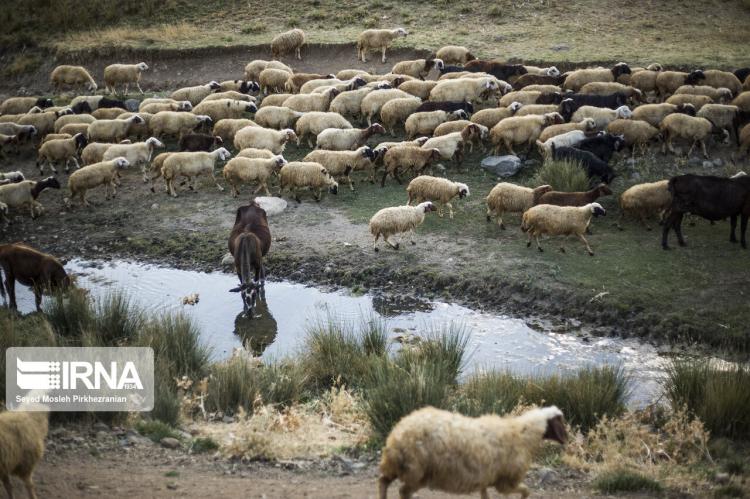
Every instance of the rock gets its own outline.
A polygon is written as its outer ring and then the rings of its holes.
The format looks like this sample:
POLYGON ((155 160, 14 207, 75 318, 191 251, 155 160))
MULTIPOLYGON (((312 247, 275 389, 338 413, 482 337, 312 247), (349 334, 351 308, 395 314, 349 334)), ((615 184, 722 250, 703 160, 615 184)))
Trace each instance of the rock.
POLYGON ((272 216, 277 215, 281 213, 285 210, 287 206, 287 202, 283 199, 278 197, 256 197, 254 201, 266 211, 267 216, 272 216))
POLYGON ((481 167, 499 177, 510 177, 516 174, 522 167, 522 162, 517 156, 511 155, 506 155, 502 156, 489 156, 483 159, 481 163, 481 167))
POLYGON ((157 203, 153 203, 150 208, 152 209, 150 210, 158 210, 159 208, 159 204, 157 203))
POLYGON ((538 469, 539 482, 542 486, 551 484, 557 481, 558 477, 556 472, 550 468, 544 468, 538 469))
POLYGON ((221 263, 221 265, 226 267, 233 266, 234 264, 234 259, 231 253, 227 252, 222 258, 221 263))
POLYGON ((92 427, 93 430, 99 432, 97 431, 102 431, 106 432, 110 430, 110 429, 107 424, 106 424, 102 422, 96 422, 92 427))
POLYGON ((131 112, 135 112, 139 111, 140 101, 136 99, 128 99, 124 101, 124 103, 127 110, 127 111, 131 112))
POLYGON ((714 167, 714 163, 711 161, 710 161, 707 160, 702 162, 702 167, 706 169, 709 169, 714 167))
POLYGON ((696 167, 701 165, 702 164, 702 160, 700 158, 696 157, 692 157, 688 159, 687 164, 688 166, 692 167, 696 167))
POLYGON ((180 443, 178 439, 171 437, 165 437, 161 439, 160 444, 164 447, 170 449, 175 449, 180 447, 180 443))
POLYGON ((715 158, 713 161, 713 165, 716 167, 722 167, 724 163, 722 159, 720 158, 715 158))
POLYGON ((96 432, 96 439, 99 441, 105 440, 109 437, 109 433, 104 431, 100 431, 96 432))
POLYGON ((556 44, 549 48, 554 51, 565 51, 570 50, 570 46, 566 44, 556 44))
POLYGON ((523 162, 523 166, 527 168, 532 168, 537 166, 540 165, 540 161, 539 161, 535 159, 528 159, 523 162))
POLYGON ((175 490, 178 488, 177 484, 173 483, 168 483, 166 486, 167 489, 171 490, 175 490))
POLYGON ((234 423, 235 419, 234 417, 230 416, 225 416, 222 418, 222 422, 228 424, 234 423))

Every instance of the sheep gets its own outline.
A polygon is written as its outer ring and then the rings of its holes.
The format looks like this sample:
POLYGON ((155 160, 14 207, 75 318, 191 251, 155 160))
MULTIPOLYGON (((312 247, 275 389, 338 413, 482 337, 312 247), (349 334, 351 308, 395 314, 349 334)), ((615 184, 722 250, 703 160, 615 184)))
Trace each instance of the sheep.
POLYGON ((101 107, 91 113, 91 116, 97 120, 115 119, 118 116, 123 113, 123 110, 119 108, 101 108, 101 107))
POLYGON ((151 135, 151 120, 155 114, 144 112, 126 112, 118 115, 116 119, 127 119, 137 114, 139 116, 143 119, 143 123, 137 124, 133 124, 128 130, 128 137, 140 140, 144 139, 151 135))
POLYGON ((391 73, 411 76, 420 80, 424 80, 429 73, 433 68, 439 71, 444 67, 444 62, 439 58, 429 57, 425 59, 407 60, 396 63, 392 68, 391 73))
POLYGON ((436 81, 410 80, 412 81, 407 81, 399 85, 399 89, 421 99, 427 99, 432 89, 439 83, 436 81))
POLYGON ((0 133, 7 135, 21 136, 30 138, 37 135, 37 129, 32 125, 20 125, 16 123, 9 122, 7 123, 0 123, 0 133))
POLYGON ((53 127, 55 133, 60 133, 60 131, 65 125, 73 123, 84 123, 89 124, 97 120, 92 115, 88 114, 69 114, 61 116, 55 120, 53 127))
POLYGON ((498 106, 505 107, 509 106, 513 102, 518 102, 524 105, 536 103, 538 98, 543 94, 539 91, 533 91, 523 90, 521 91, 512 91, 504 95, 498 102, 498 106))
POLYGON ((644 104, 637 107, 633 110, 632 119, 644 121, 657 128, 664 118, 673 113, 681 113, 695 116, 696 112, 695 107, 691 104, 679 105, 681 106, 665 103, 658 104, 644 104))
POLYGON ((671 152, 676 154, 672 142, 675 137, 681 137, 691 140, 691 145, 686 156, 690 156, 696 143, 700 143, 704 157, 708 158, 705 142, 711 132, 713 127, 711 122, 704 118, 694 117, 679 113, 675 113, 667 116, 663 119, 659 127, 664 139, 664 143, 662 149, 662 153, 665 153, 667 148, 671 152))
POLYGON ((544 194, 538 199, 537 204, 546 204, 560 206, 583 206, 596 201, 599 197, 604 196, 611 195, 612 191, 606 184, 602 183, 586 192, 565 192, 551 191, 544 194))
POLYGON ((87 191, 100 185, 104 185, 105 189, 105 200, 110 198, 109 189, 113 190, 111 195, 113 199, 116 194, 116 186, 119 185, 117 179, 119 175, 117 170, 129 167, 129 163, 124 157, 118 157, 111 160, 99 162, 94 164, 85 166, 74 172, 70 176, 68 180, 68 187, 71 194, 70 198, 65 198, 65 203, 68 208, 72 208, 72 203, 77 195, 82 205, 89 207, 90 204, 85 197, 87 191))
POLYGON ((230 187, 233 197, 239 197, 238 185, 254 182, 258 185, 253 194, 254 195, 263 190, 266 196, 271 195, 267 185, 268 180, 273 173, 277 173, 287 162, 282 156, 273 156, 270 158, 260 158, 252 159, 245 157, 237 156, 229 161, 223 168, 223 177, 230 187))
POLYGON ((302 60, 301 53, 301 49, 305 42, 305 33, 300 29, 296 28, 275 36, 271 42, 272 59, 277 59, 282 55, 288 53, 295 53, 297 60, 302 60))
MULTIPOLYGON (((584 235, 590 223, 592 217, 604 216, 606 212, 599 203, 594 202, 581 206, 558 206, 547 204, 539 204, 523 213, 521 229, 528 234, 527 247, 530 247, 532 238, 536 241, 537 248, 540 252, 544 251, 539 244, 539 236, 543 234, 554 235, 576 235, 584 244, 589 255, 593 257, 594 253, 584 235)), ((561 246, 560 250, 565 253, 565 249, 561 246)))
POLYGON ((219 82, 214 81, 209 82, 209 83, 202 85, 181 88, 173 92, 170 96, 170 98, 176 101, 189 101, 191 105, 195 106, 211 93, 220 88, 219 82))
POLYGON ((333 88, 323 93, 301 94, 297 94, 290 97, 284 101, 283 106, 295 111, 302 112, 309 112, 313 111, 324 112, 328 111, 331 101, 340 93, 337 89, 333 88))
POLYGON ((452 46, 448 45, 440 48, 436 53, 435 57, 442 60, 446 64, 464 64, 477 58, 465 47, 461 46, 452 46))
POLYGON ((330 193, 336 195, 338 192, 338 184, 335 180, 319 162, 289 162, 282 167, 279 173, 280 181, 280 186, 279 195, 288 188, 292 193, 296 202, 301 203, 298 191, 300 189, 307 188, 314 191, 313 195, 316 202, 321 201, 322 188, 328 188, 330 193))
POLYGON ((168 111, 163 111, 153 115, 150 121, 151 130, 153 135, 158 138, 162 138, 164 135, 179 136, 183 134, 194 130, 200 126, 212 123, 211 117, 204 115, 196 115, 191 113, 168 111))
POLYGON ((116 144, 111 143, 93 142, 89 142, 81 153, 81 161, 83 165, 88 165, 101 162, 105 151, 116 144))
POLYGON ((260 72, 259 79, 259 83, 263 94, 267 95, 271 93, 279 93, 284 91, 285 86, 287 79, 293 74, 282 69, 271 68, 267 68, 260 72))
POLYGON ((399 176, 399 171, 404 171, 415 170, 418 176, 429 166, 432 161, 438 160, 441 156, 440 150, 435 148, 431 149, 425 149, 408 145, 394 147, 388 148, 383 157, 384 171, 381 181, 381 187, 384 187, 386 178, 390 174, 401 184, 401 180, 399 176))
POLYGON ((54 105, 51 99, 39 97, 12 97, 3 101, 0 105, 0 114, 22 114, 26 113, 35 106, 44 109, 54 105))
POLYGON ((463 110, 453 111, 454 112, 439 111, 423 112, 411 114, 407 119, 404 125, 407 139, 412 139, 418 135, 430 135, 438 125, 444 122, 457 119, 468 119, 467 113, 463 110))
POLYGON ((61 130, 60 128, 60 133, 68 134, 72 136, 80 133, 84 135, 88 135, 88 127, 91 125, 79 123, 66 124, 61 130))
POLYGON ((161 97, 152 97, 143 99, 139 102, 139 106, 143 106, 154 103, 161 103, 159 104, 168 103, 175 103, 180 102, 171 98, 161 97))
POLYGON ((298 147, 303 140, 306 139, 310 148, 313 148, 313 137, 315 137, 326 129, 352 129, 352 125, 347 120, 337 113, 323 112, 314 111, 305 113, 297 122, 295 128, 297 138, 296 140, 298 147))
POLYGON ((242 94, 248 94, 257 92, 260 90, 260 86, 255 81, 249 80, 227 80, 219 83, 218 93, 223 93, 231 91, 242 94))
POLYGON ((422 147, 424 149, 438 149, 441 157, 446 160, 454 159, 457 165, 460 166, 463 160, 463 153, 464 145, 473 141, 477 138, 481 137, 482 132, 478 124, 469 123, 463 127, 461 131, 456 132, 452 132, 446 135, 438 136, 428 139, 422 147))
POLYGON ((635 146, 640 146, 641 154, 645 154, 645 149, 648 143, 659 135, 659 129, 646 122, 633 119, 617 119, 607 124, 607 132, 613 134, 622 136, 627 144, 631 149, 632 156, 635 157, 635 146))
POLYGON ((628 106, 622 106, 614 110, 606 108, 600 108, 592 106, 582 106, 574 113, 571 119, 572 122, 580 122, 587 118, 592 118, 595 122, 597 129, 601 130, 605 129, 608 124, 616 119, 628 119, 632 117, 632 112, 628 106))
POLYGON ((697 111, 707 104, 713 103, 713 100, 709 97, 705 95, 681 94, 674 94, 665 100, 666 103, 676 105, 682 105, 691 104, 697 111))
POLYGON ((661 70, 657 71, 645 69, 647 70, 635 71, 630 75, 630 80, 629 84, 633 87, 641 91, 644 96, 649 92, 654 92, 655 94, 658 90, 656 80, 658 75, 661 70))
POLYGON ((349 117, 355 119, 359 118, 361 111, 361 103, 365 96, 374 91, 379 89, 372 87, 365 86, 356 90, 343 92, 336 96, 331 102, 329 106, 329 111, 338 113, 345 117, 349 117))
POLYGON ((556 406, 532 409, 519 416, 486 415, 474 418, 430 407, 419 409, 398 422, 387 438, 380 463, 379 498, 386 499, 388 486, 397 478, 403 483, 400 492, 401 499, 410 499, 417 490, 424 487, 460 494, 479 492, 483 499, 488 499, 487 488, 494 488, 501 494, 519 493, 524 498, 529 497, 529 489, 522 483, 537 449, 545 438, 565 444, 567 437, 562 413, 556 406))
POLYGON ((579 93, 594 95, 609 95, 617 93, 623 94, 634 102, 640 102, 643 98, 643 92, 640 90, 634 87, 615 82, 592 82, 582 86, 579 93))
POLYGON ((281 107, 286 99, 290 97, 295 94, 283 93, 276 94, 266 95, 261 102, 259 108, 271 106, 281 107))
POLYGON ((519 76, 512 86, 516 89, 523 89, 531 85, 553 85, 558 86, 562 85, 567 77, 566 74, 555 76, 528 74, 529 73, 519 76))
POLYGON ((577 144, 576 148, 581 150, 590 152, 606 163, 609 163, 614 153, 621 150, 625 144, 625 140, 622 136, 605 133, 600 133, 586 138, 577 144))
POLYGON ((552 156, 553 144, 555 148, 564 147, 575 147, 586 138, 586 133, 582 130, 571 130, 567 132, 554 135, 543 142, 539 138, 536 142, 536 144, 539 149, 540 153, 545 160, 552 156))
MULTIPOLYGON (((292 94, 299 93, 302 86, 306 83, 313 80, 332 79, 337 77, 331 74, 303 73, 296 73, 290 75, 287 79, 284 86, 285 91, 292 94)), ((343 79, 339 79, 340 82, 343 79)))
POLYGON ((674 71, 661 71, 657 74, 655 83, 658 95, 664 100, 678 88, 683 85, 696 85, 706 78, 703 71, 699 70, 695 70, 689 73, 674 71))
POLYGON ((639 184, 632 186, 622 193, 620 197, 620 205, 621 213, 617 228, 621 228, 620 224, 627 214, 631 214, 637 217, 643 226, 650 231, 651 229, 647 223, 647 218, 653 214, 659 214, 661 220, 666 210, 671 206, 672 197, 668 189, 668 179, 656 182, 639 184))
POLYGON ((515 116, 540 115, 557 112, 559 109, 559 105, 547 104, 529 104, 521 107, 514 115, 515 116))
POLYGON ((384 103, 380 109, 380 116, 384 126, 389 130, 392 136, 396 137, 396 127, 405 123, 409 116, 415 113, 418 108, 422 103, 421 99, 417 97, 400 98, 392 99, 384 103))
POLYGON ((534 92, 539 92, 542 94, 561 94, 562 91, 560 87, 556 85, 544 84, 534 84, 526 86, 522 89, 523 91, 534 92))
POLYGON ((375 155, 372 149, 366 146, 361 147, 352 151, 347 150, 343 151, 317 150, 313 151, 306 156, 302 161, 309 162, 313 162, 321 164, 333 178, 341 177, 349 183, 350 190, 354 191, 353 183, 350 174, 353 171, 369 170, 370 174, 370 181, 374 183, 375 155))
MULTIPOLYGON (((98 120, 88 125, 88 139, 94 141, 99 141, 118 142, 128 137, 131 126, 146 123, 140 115, 134 115, 126 119, 98 120)), ((154 118, 160 114, 162 113, 157 113, 154 118)))
POLYGON ((26 180, 0 185, 0 202, 6 206, 6 213, 8 208, 23 208, 28 206, 32 219, 36 218, 44 212, 42 204, 37 201, 38 196, 47 188, 61 189, 60 182, 54 177, 48 177, 39 181, 26 180))
POLYGON ((414 200, 417 204, 427 201, 438 203, 438 216, 443 218, 443 206, 447 206, 449 213, 449 218, 453 220, 453 208, 450 201, 456 197, 463 198, 470 195, 469 189, 466 184, 451 181, 447 179, 424 175, 420 175, 411 181, 407 187, 408 199, 407 205, 411 205, 414 200))
POLYGON ((483 96, 494 92, 504 88, 507 83, 503 82, 499 83, 493 76, 488 78, 464 79, 441 81, 434 87, 430 93, 429 100, 434 101, 473 102, 479 100, 483 96))
POLYGON ((366 53, 371 50, 376 50, 380 49, 382 53, 381 61, 384 65, 386 61, 386 50, 395 38, 408 35, 408 32, 402 28, 394 29, 369 29, 364 31, 359 35, 357 43, 357 59, 367 63, 366 57, 366 53))
POLYGON ((389 142, 381 142, 375 147, 375 151, 383 151, 383 153, 389 149, 393 147, 403 146, 420 147, 430 138, 428 137, 420 137, 416 139, 411 141, 389 142))
POLYGON ((234 138, 237 132, 243 128, 251 126, 259 126, 255 121, 248 119, 223 119, 217 122, 216 122, 213 128, 213 134, 221 138, 224 143, 228 144, 234 142, 234 138))
POLYGON ((219 191, 225 190, 218 182, 215 177, 214 172, 215 164, 217 160, 224 161, 231 157, 231 153, 226 149, 222 147, 210 152, 179 152, 170 154, 164 161, 162 168, 162 175, 166 183, 169 194, 173 197, 177 197, 174 183, 177 176, 187 177, 189 190, 194 190, 194 178, 200 175, 205 174, 210 175, 219 191))
MULTIPOLYGON (((389 239, 392 235, 409 232, 410 237, 410 241, 412 245, 416 244, 413 238, 415 229, 423 223, 426 213, 437 210, 432 202, 427 201, 414 206, 409 205, 384 208, 375 213, 371 218, 368 225, 369 231, 374 237, 373 248, 376 253, 380 250, 377 246, 378 240, 382 235, 384 242, 397 251, 400 247, 400 243, 392 244, 389 239)), ((381 489, 381 498, 385 497, 384 493, 381 489)))
POLYGON ((139 84, 142 72, 148 70, 148 66, 144 61, 137 64, 112 64, 105 67, 104 74, 105 88, 107 92, 116 93, 116 85, 121 84, 125 86, 124 94, 128 94, 129 85, 132 83, 136 85, 141 94, 145 94, 139 84))
POLYGON ((82 66, 60 65, 53 69, 50 76, 50 82, 54 89, 55 93, 59 93, 63 85, 71 86, 86 85, 88 90, 92 91, 96 91, 98 87, 96 83, 86 69, 82 66))
POLYGON ((706 104, 696 113, 696 117, 708 119, 716 129, 722 130, 729 137, 734 136, 739 145, 739 139, 736 126, 739 116, 740 111, 738 107, 733 105, 719 104, 706 104))
POLYGON ((8 183, 17 183, 26 180, 22 172, 18 171, 13 171, 11 172, 0 172, 0 181, 5 181, 8 183))
POLYGON ((559 124, 549 126, 543 129, 538 140, 543 143, 554 137, 571 131, 578 130, 588 133, 594 132, 596 129, 596 123, 593 118, 586 118, 579 122, 559 124))
POLYGON ((254 103, 229 99, 221 99, 206 102, 202 102, 195 106, 193 112, 198 115, 205 115, 210 117, 214 123, 222 119, 241 119, 245 113, 254 113, 258 110, 254 103))
POLYGON ((750 75, 746 77, 743 83, 742 88, 743 91, 750 91, 750 75))
POLYGON ((150 137, 145 142, 141 142, 129 144, 115 144, 105 150, 102 156, 102 161, 109 161, 119 157, 124 157, 128 162, 130 166, 141 166, 141 171, 145 179, 149 164, 155 148, 164 148, 164 144, 154 137, 150 137))
POLYGON ((322 149, 340 151, 349 151, 357 149, 366 143, 369 138, 376 135, 385 133, 385 128, 377 123, 375 123, 364 129, 353 128, 349 129, 328 128, 318 134, 316 142, 317 148, 322 149))
POLYGON ((266 159, 272 158, 276 156, 275 154, 270 151, 265 149, 250 148, 246 148, 241 150, 237 153, 236 157, 243 157, 253 159, 257 158, 266 159))
POLYGON ((480 141, 489 137, 489 128, 485 126, 474 123, 468 120, 457 120, 445 122, 436 127, 433 133, 434 138, 447 135, 451 133, 460 132, 464 130, 469 125, 475 124, 479 132, 474 135, 471 141, 466 144, 470 146, 470 151, 473 150, 473 146, 474 142, 482 142, 480 141))
POLYGON ((746 113, 750 113, 750 92, 742 92, 733 100, 732 100, 731 104, 736 106, 742 111, 746 113))
POLYGON ((512 102, 509 106, 503 107, 483 109, 475 113, 471 116, 470 121, 486 127, 490 129, 499 123, 503 119, 513 116, 518 110, 522 108, 523 104, 516 102, 512 102))
POLYGON ((580 163, 590 180, 596 177, 600 178, 603 183, 610 184, 616 176, 615 172, 606 162, 590 151, 586 151, 572 147, 563 146, 559 147, 552 146, 552 159, 580 163))
POLYGON ((237 131, 234 137, 233 144, 237 150, 248 148, 267 149, 276 154, 282 154, 288 141, 293 140, 297 141, 297 136, 294 130, 286 129, 279 131, 256 126, 248 126, 237 131))
POLYGON ((72 114, 72 110, 69 108, 65 108, 58 111, 49 111, 37 113, 29 113, 22 115, 16 120, 13 121, 19 125, 32 125, 36 130, 37 136, 42 137, 45 135, 54 131, 54 124, 57 119, 62 116, 72 114))
POLYGON ((555 66, 551 66, 546 68, 536 67, 535 66, 523 65, 527 72, 524 74, 541 75, 555 77, 560 76, 560 71, 555 66))
MULTIPOLYGON (((21 410, 25 412, 7 411, 0 413, 0 447, 3 451, 0 461, 0 476, 5 486, 9 499, 13 498, 12 486, 10 480, 11 475, 18 476, 24 483, 29 499, 37 499, 35 488, 32 477, 34 470, 41 459, 45 449, 45 441, 48 431, 49 412, 45 410, 28 411, 29 407, 22 405, 21 410)), ((15 306, 15 293, 11 292, 11 303, 15 306)), ((37 301, 37 308, 39 308, 40 297, 37 301)))
POLYGON ((539 137, 544 127, 558 123, 562 123, 562 118, 557 112, 544 115, 532 115, 520 117, 510 117, 501 121, 491 129, 490 136, 491 140, 495 147, 495 153, 499 154, 501 145, 504 145, 510 154, 515 154, 513 147, 514 144, 527 144, 529 148, 539 137))
POLYGON ((683 85, 675 90, 674 95, 682 94, 703 95, 710 97, 715 102, 729 102, 732 98, 732 92, 727 88, 716 88, 706 85, 683 85))
POLYGON ((727 88, 735 95, 739 94, 742 90, 742 81, 734 74, 730 72, 712 69, 703 71, 704 78, 702 82, 704 84, 716 88, 727 88))
MULTIPOLYGON (((153 174, 151 178, 151 184, 150 191, 155 193, 155 181, 162 176, 162 169, 164 161, 173 153, 166 152, 158 154, 151 162, 150 170, 153 174)), ((143 175, 143 182, 145 183, 150 182, 146 171, 143 175)), ((169 192, 169 188, 165 183, 165 189, 168 194, 169 192)))
POLYGON ((504 213, 522 213, 537 204, 538 199, 546 192, 552 191, 552 187, 548 185, 542 185, 533 189, 504 182, 495 185, 486 198, 487 210, 486 218, 489 223, 494 215, 497 219, 497 223, 501 229, 505 230, 505 226, 502 218, 504 213))
POLYGON ((578 92, 585 84, 598 81, 603 82, 615 82, 621 74, 629 74, 632 72, 626 63, 617 63, 611 69, 601 68, 582 69, 573 71, 568 75, 563 84, 563 89, 578 92))
POLYGON ((335 74, 336 79, 344 80, 352 78, 356 76, 364 77, 368 77, 376 76, 371 74, 364 70, 358 69, 344 69, 335 74))
POLYGON ((395 89, 389 89, 387 90, 373 91, 364 96, 361 102, 361 115, 367 118, 368 126, 372 124, 372 120, 380 113, 382 108, 388 101, 399 98, 412 98, 411 95, 401 90, 395 89))
POLYGON ((73 136, 67 133, 51 133, 53 134, 48 134, 43 138, 42 143, 43 144, 51 140, 62 139, 68 139, 72 137, 73 136))
POLYGON ((739 143, 740 145, 739 149, 739 153, 740 157, 746 156, 750 148, 750 124, 746 124, 741 130, 739 134, 739 143))
POLYGON ((192 111, 193 107, 189 101, 174 101, 172 102, 154 102, 143 105, 143 102, 139 107, 139 112, 144 112, 152 114, 155 114, 162 111, 174 111, 176 112, 183 111, 187 112, 192 111))
POLYGON ((43 169, 44 161, 49 164, 53 173, 57 173, 54 164, 57 161, 64 161, 65 171, 69 171, 69 162, 72 160, 75 164, 76 169, 80 167, 76 157, 87 144, 87 140, 85 136, 79 133, 68 139, 61 139, 51 140, 41 145, 38 152, 38 157, 36 161, 36 165, 40 170, 40 174, 44 173, 43 169))
POLYGON ((244 73, 245 80, 252 81, 258 81, 260 77, 260 73, 265 69, 280 69, 292 74, 293 72, 292 68, 285 64, 279 61, 253 60, 245 66, 244 73))

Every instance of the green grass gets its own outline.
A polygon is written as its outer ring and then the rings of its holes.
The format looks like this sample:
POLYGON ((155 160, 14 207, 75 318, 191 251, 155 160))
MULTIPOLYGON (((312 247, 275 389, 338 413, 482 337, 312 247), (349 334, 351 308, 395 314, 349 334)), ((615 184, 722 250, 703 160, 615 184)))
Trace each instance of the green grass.
POLYGON ((166 477, 171 478, 175 478, 180 476, 180 472, 179 472, 175 470, 170 470, 163 475, 166 477))
POLYGON ((717 487, 714 491, 713 497, 718 499, 721 498, 744 498, 748 496, 748 494, 745 489, 741 486, 737 484, 732 483, 730 484, 724 485, 717 487))
POLYGON ((644 492, 660 494, 663 490, 663 486, 657 481, 638 472, 627 470, 616 470, 601 474, 594 480, 594 487, 601 492, 609 494, 623 492, 644 492))
POLYGON ((533 182, 534 185, 551 185, 554 191, 571 192, 577 192, 588 191, 590 187, 590 183, 586 173, 579 162, 549 160, 544 163, 537 173, 533 182))
POLYGON ((217 450, 219 448, 219 444, 210 437, 200 437, 193 440, 190 447, 191 452, 196 453, 206 453, 217 450))
POLYGON ((179 435, 172 427, 165 423, 157 420, 142 420, 137 423, 136 426, 137 431, 142 435, 150 439, 156 443, 160 442, 163 438, 170 437, 179 439, 179 435))

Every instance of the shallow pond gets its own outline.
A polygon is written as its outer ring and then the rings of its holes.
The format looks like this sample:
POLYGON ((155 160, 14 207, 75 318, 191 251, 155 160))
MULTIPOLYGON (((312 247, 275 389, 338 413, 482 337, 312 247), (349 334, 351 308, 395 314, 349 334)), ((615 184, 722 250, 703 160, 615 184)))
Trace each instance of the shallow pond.
MULTIPOLYGON (((243 316, 240 295, 227 291, 238 284, 236 275, 220 272, 204 273, 122 261, 104 263, 74 260, 65 265, 68 271, 78 275, 78 283, 91 291, 94 297, 102 296, 114 290, 126 290, 133 301, 150 311, 183 311, 194 319, 200 327, 204 341, 211 346, 216 360, 230 356, 234 349, 247 345, 266 358, 279 358, 298 350, 304 339, 306 327, 329 316, 342 321, 359 321, 372 316, 385 318, 392 338, 405 337, 453 323, 467 327, 471 334, 468 370, 490 367, 525 373, 565 371, 588 365, 623 364, 632 376, 632 404, 639 405, 652 401, 659 396, 658 380, 668 359, 660 355, 653 346, 633 340, 588 337, 580 334, 553 332, 554 325, 535 320, 532 327, 522 319, 480 312, 455 304, 436 301, 412 302, 375 295, 353 295, 345 291, 328 291, 289 282, 267 282, 265 300, 259 302, 251 319, 243 316), (194 305, 183 305, 183 298, 196 292, 200 300, 194 305)), ((17 286, 18 308, 25 313, 34 310, 33 294, 24 286, 17 286)))

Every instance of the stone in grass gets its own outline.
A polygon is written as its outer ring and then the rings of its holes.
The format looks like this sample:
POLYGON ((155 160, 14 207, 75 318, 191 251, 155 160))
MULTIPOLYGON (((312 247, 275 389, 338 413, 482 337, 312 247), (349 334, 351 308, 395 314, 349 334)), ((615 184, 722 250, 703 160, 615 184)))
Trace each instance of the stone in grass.
POLYGON ((255 200, 258 205, 266 211, 267 216, 272 216, 277 215, 281 213, 285 210, 287 206, 287 202, 283 199, 278 197, 256 197, 255 200))
POLYGON ((164 447, 170 449, 175 449, 179 447, 180 443, 178 439, 171 437, 165 437, 160 440, 160 444, 164 447))
POLYGON ((516 155, 505 155, 503 156, 489 156, 483 159, 480 166, 485 170, 499 177, 510 177, 516 174, 522 167, 522 162, 516 155))

